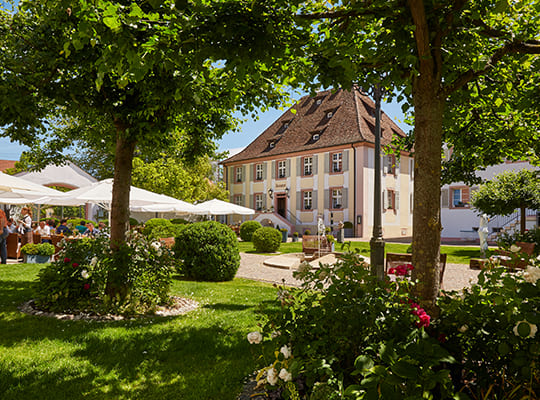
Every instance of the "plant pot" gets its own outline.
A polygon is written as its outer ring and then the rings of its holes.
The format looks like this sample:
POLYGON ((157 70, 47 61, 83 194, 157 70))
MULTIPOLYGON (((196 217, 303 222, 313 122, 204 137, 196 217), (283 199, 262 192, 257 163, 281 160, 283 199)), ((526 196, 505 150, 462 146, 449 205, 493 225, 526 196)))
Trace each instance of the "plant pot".
POLYGON ((293 236, 292 239, 293 242, 298 242, 298 236, 293 236))
POLYGON ((288 231, 283 231, 281 232, 282 234, 282 242, 285 243, 287 242, 288 235, 288 231))
POLYGON ((32 264, 39 263, 47 263, 49 262, 51 257, 37 254, 23 254, 23 262, 32 264))

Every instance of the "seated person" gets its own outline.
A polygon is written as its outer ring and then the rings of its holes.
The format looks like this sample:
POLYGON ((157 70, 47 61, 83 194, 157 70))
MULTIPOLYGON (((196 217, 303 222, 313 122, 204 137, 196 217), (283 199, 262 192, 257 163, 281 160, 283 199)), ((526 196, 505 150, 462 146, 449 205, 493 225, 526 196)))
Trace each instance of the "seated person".
POLYGON ((67 227, 67 219, 63 219, 60 221, 60 225, 59 225, 56 230, 56 234, 61 234, 65 236, 67 235, 71 235, 72 231, 67 227))
POLYGON ((56 224, 54 220, 53 219, 49 219, 47 222, 47 224, 49 227, 51 232, 55 232, 56 228, 56 224))
POLYGON ((86 222, 83 220, 81 220, 79 225, 76 225, 75 229, 81 234, 85 234, 84 233, 87 229, 86 222))
POLYGON ((17 233, 17 226, 14 222, 13 218, 9 218, 7 221, 7 225, 6 226, 10 234, 11 233, 17 233))
POLYGON ((109 233, 107 232, 107 228, 105 223, 103 222, 99 222, 98 226, 100 233, 100 235, 107 237, 109 237, 109 233))
POLYGON ((46 238, 50 236, 50 230, 49 226, 45 224, 45 221, 39 221, 39 226, 34 230, 34 234, 37 234, 41 236, 41 243, 51 243, 51 239, 46 238))
POLYGON ((91 237, 95 237, 96 236, 100 233, 98 229, 94 227, 93 223, 88 223, 87 226, 87 228, 83 234, 83 236, 91 237))

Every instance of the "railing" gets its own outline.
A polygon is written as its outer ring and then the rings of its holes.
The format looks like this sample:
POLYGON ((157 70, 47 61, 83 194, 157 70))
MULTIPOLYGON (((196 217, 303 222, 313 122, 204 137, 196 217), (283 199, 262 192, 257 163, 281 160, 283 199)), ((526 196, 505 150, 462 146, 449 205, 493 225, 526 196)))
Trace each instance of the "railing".
POLYGON ((287 210, 287 214, 288 218, 287 219, 292 222, 292 223, 296 225, 296 224, 300 224, 302 223, 300 219, 288 209, 287 210))
MULTIPOLYGON (((493 238, 497 236, 497 234, 503 231, 508 228, 512 224, 519 224, 521 216, 520 210, 516 210, 515 212, 509 215, 503 216, 496 216, 490 219, 488 223, 488 227, 489 231, 488 236, 488 240, 493 238)), ((526 209, 526 217, 536 216, 538 211, 531 209, 526 209)))

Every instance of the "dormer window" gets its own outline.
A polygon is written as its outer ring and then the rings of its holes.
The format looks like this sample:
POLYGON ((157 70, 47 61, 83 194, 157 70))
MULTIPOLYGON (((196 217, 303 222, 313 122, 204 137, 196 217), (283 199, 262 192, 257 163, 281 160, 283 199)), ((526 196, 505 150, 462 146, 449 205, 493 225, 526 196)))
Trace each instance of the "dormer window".
POLYGON ((269 146, 270 148, 274 148, 276 143, 274 142, 276 141, 271 141, 270 143, 269 141, 269 146))
POLYGON ((317 99, 316 101, 316 105, 321 105, 322 103, 322 99, 317 99))
POLYGON ((320 136, 320 134, 318 133, 316 133, 312 135, 312 140, 315 141, 319 140, 320 136))
POLYGON ((284 124, 283 122, 283 128, 285 129, 289 127, 289 122, 285 122, 284 124))
POLYGON ((327 117, 328 119, 332 118, 333 114, 333 112, 331 111, 327 113, 327 117))

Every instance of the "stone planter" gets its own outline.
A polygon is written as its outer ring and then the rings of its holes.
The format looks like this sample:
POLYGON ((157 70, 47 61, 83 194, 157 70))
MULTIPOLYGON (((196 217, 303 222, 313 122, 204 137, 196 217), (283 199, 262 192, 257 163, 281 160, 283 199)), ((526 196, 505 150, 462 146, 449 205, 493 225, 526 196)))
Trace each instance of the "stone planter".
POLYGON ((49 262, 51 257, 49 256, 42 255, 36 254, 23 254, 23 262, 32 264, 37 263, 47 263, 49 262))
POLYGON ((282 235, 282 242, 285 243, 287 242, 288 235, 288 231, 286 229, 285 231, 281 231, 282 235))
POLYGON ((298 242, 298 238, 299 240, 298 236, 294 236, 293 234, 292 238, 292 242, 298 242))

